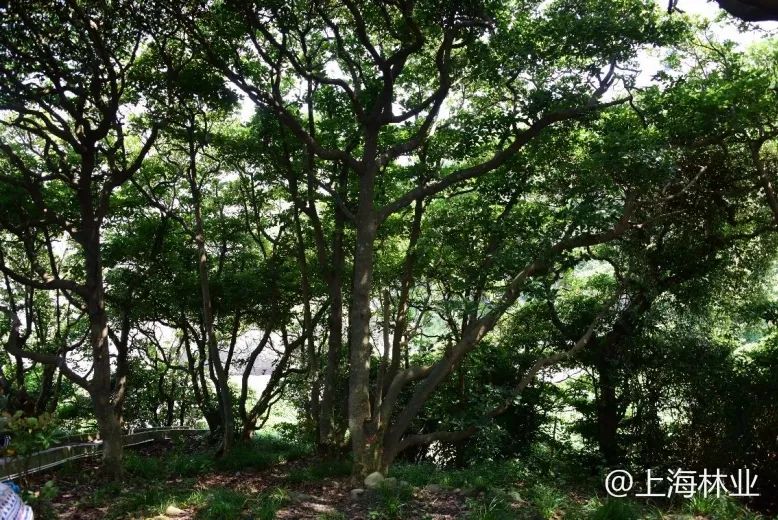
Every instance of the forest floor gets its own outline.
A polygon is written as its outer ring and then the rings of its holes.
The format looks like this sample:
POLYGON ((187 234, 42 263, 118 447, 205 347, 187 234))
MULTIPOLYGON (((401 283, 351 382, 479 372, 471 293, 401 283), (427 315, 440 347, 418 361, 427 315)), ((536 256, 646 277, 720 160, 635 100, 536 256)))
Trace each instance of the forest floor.
POLYGON ((53 481, 57 493, 36 518, 58 518, 74 520, 121 519, 170 519, 226 520, 230 519, 401 520, 450 520, 557 519, 625 520, 634 519, 715 520, 768 518, 750 513, 732 502, 711 500, 657 505, 641 504, 625 500, 607 500, 592 490, 591 483, 581 479, 559 483, 559 478, 538 480, 536 469, 515 463, 502 463, 446 472, 428 465, 399 464, 390 474, 398 479, 395 485, 353 494, 349 463, 342 461, 327 461, 314 458, 303 448, 272 437, 260 437, 252 445, 238 447, 230 457, 215 460, 205 444, 191 440, 177 445, 170 442, 158 442, 128 449, 125 454, 125 477, 120 483, 104 483, 99 476, 98 460, 91 458, 73 461, 44 473, 32 475, 22 484, 30 490, 39 489, 48 481, 53 481))

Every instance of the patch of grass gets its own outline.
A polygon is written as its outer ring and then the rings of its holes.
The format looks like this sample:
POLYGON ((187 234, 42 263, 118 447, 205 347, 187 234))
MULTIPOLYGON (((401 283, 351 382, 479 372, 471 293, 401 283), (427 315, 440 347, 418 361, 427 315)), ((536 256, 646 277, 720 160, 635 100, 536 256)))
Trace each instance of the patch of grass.
POLYGON ((127 452, 123 459, 124 469, 127 476, 147 480, 164 480, 173 476, 178 477, 193 477, 207 472, 213 469, 214 465, 213 458, 208 454, 193 454, 174 452, 162 458, 146 456, 131 452, 127 452))
POLYGON ((277 435, 269 434, 262 434, 255 437, 249 442, 236 445, 228 455, 217 460, 214 466, 218 469, 228 471, 236 471, 246 469, 263 470, 282 462, 298 459, 310 453, 309 447, 286 441, 277 435))
POLYGON ((407 485, 402 485, 398 483, 395 485, 381 485, 376 490, 376 503, 377 509, 370 512, 368 517, 372 520, 403 520, 406 516, 407 503, 413 498, 413 488, 407 485))
POLYGON ((641 515, 638 507, 627 499, 610 499, 603 503, 589 514, 589 520, 639 520, 641 515))
POLYGON ((227 488, 216 488, 209 491, 204 506, 197 511, 196 518, 203 520, 222 520, 228 518, 238 518, 243 511, 248 501, 246 496, 234 490, 227 488))
POLYGON ((538 483, 530 491, 530 499, 532 503, 543 518, 547 519, 551 518, 564 503, 565 497, 560 491, 553 487, 543 483, 538 483))
POLYGON ((129 476, 140 478, 146 480, 155 480, 166 477, 166 473, 162 459, 142 455, 129 451, 123 457, 124 472, 129 476))
POLYGON ((484 490, 497 487, 510 487, 518 481, 525 479, 528 475, 526 468, 516 461, 504 461, 487 464, 481 464, 462 469, 445 470, 431 464, 410 464, 404 463, 393 465, 389 474, 417 486, 423 486, 432 483, 454 488, 473 488, 479 490, 484 490))
POLYGON ((753 520, 761 518, 761 515, 756 515, 744 508, 733 499, 728 497, 705 496, 697 494, 687 501, 685 509, 690 514, 703 516, 720 520, 737 520, 744 519, 753 520))
POLYGON ((505 501, 498 497, 492 496, 487 499, 482 500, 468 499, 467 503, 468 511, 466 518, 468 520, 506 520, 515 518, 515 516, 505 501))
POLYGON ((317 518, 317 520, 347 520, 346 514, 339 512, 326 512, 321 514, 317 518))
POLYGON ((122 488, 121 484, 114 482, 108 482, 97 488, 94 491, 91 495, 82 498, 83 503, 89 506, 100 506, 117 496, 122 492, 122 488))
POLYGON ((297 484, 305 482, 321 480, 328 478, 350 476, 352 469, 352 463, 348 460, 328 460, 315 463, 305 467, 291 469, 287 477, 287 481, 291 484, 297 484))
POLYGON ((145 486, 127 489, 121 492, 112 490, 109 485, 98 489, 94 496, 92 505, 96 507, 109 506, 105 518, 125 518, 130 517, 135 518, 145 515, 151 516, 164 512, 168 505, 175 504, 186 504, 191 493, 190 489, 194 481, 179 482, 177 486, 161 486, 157 483, 152 482, 145 486))
POLYGON ((262 451, 252 444, 243 444, 235 446, 227 455, 216 460, 215 467, 220 470, 231 471, 237 471, 245 469, 262 470, 269 468, 282 460, 281 454, 272 452, 268 452, 262 451))
POLYGON ((208 472, 214 468, 214 460, 210 455, 201 453, 197 454, 191 454, 175 452, 165 459, 165 463, 167 474, 171 476, 186 477, 194 477, 208 472))
POLYGON ((251 512, 255 515, 257 520, 271 520, 275 519, 277 511, 290 500, 288 492, 282 488, 278 488, 271 492, 260 494, 255 500, 255 504, 252 505, 251 512))
POLYGON ((295 460, 312 453, 313 447, 307 443, 292 441, 282 437, 277 433, 271 431, 267 432, 261 432, 253 437, 251 443, 259 450, 281 454, 285 460, 295 460))

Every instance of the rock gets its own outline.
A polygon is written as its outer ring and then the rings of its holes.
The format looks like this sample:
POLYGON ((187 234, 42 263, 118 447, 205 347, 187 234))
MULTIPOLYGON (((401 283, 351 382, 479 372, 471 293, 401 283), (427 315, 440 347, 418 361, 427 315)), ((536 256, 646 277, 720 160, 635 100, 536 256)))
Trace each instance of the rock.
POLYGON ((373 472, 365 478, 364 482, 366 487, 369 489, 374 489, 378 488, 385 479, 383 475, 379 472, 373 472))
POLYGON ((175 517, 180 516, 185 514, 185 512, 177 507, 173 505, 171 505, 166 508, 164 515, 171 517, 175 517))
POLYGON ((462 492, 460 488, 455 488, 457 489, 454 489, 453 493, 459 495, 457 494, 461 494, 461 492, 462 492))
POLYGON ((350 495, 352 500, 357 500, 361 498, 364 494, 365 493, 365 489, 359 488, 355 488, 350 491, 350 495))
POLYGON ((444 490, 443 489, 440 485, 436 484, 429 484, 424 488, 427 492, 432 493, 436 493, 434 494, 440 493, 444 490))
POLYGON ((515 490, 511 490, 506 493, 507 498, 511 501, 517 503, 523 503, 523 500, 519 492, 515 490))

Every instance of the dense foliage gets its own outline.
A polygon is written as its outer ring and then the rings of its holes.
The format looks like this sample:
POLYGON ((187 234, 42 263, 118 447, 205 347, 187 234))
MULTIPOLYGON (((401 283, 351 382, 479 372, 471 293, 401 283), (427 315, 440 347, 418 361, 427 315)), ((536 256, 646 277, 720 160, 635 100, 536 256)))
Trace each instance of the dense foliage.
POLYGON ((312 446, 318 455, 349 459, 356 477, 411 463, 452 468, 541 456, 576 461, 588 476, 613 468, 755 468, 765 509, 778 494, 777 306, 775 262, 778 249, 778 41, 766 38, 747 50, 716 36, 716 26, 646 0, 380 1, 192 2, 41 2, 26 0, 0 4, 0 339, 0 428, 12 432, 18 451, 48 440, 50 420, 65 432, 97 429, 104 442, 104 472, 114 479, 122 474, 122 431, 132 427, 204 426, 222 461, 273 419, 280 402, 293 413, 279 429, 312 446))

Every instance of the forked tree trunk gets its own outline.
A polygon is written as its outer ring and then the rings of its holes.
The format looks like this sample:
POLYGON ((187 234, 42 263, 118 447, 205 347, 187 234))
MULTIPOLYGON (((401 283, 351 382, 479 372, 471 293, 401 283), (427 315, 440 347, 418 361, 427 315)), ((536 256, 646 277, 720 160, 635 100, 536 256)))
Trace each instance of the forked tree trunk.
POLYGON ((194 133, 194 120, 192 120, 188 129, 189 147, 189 158, 188 179, 193 200, 195 225, 194 238, 197 248, 198 273, 201 289, 203 322, 205 326, 206 342, 208 349, 208 357, 216 376, 217 394, 222 430, 222 439, 220 450, 221 455, 225 455, 230 452, 234 443, 234 420, 232 406, 232 398, 229 387, 228 368, 222 363, 215 332, 212 302, 210 291, 208 256, 206 246, 201 204, 201 195, 197 179, 197 150, 194 133))

